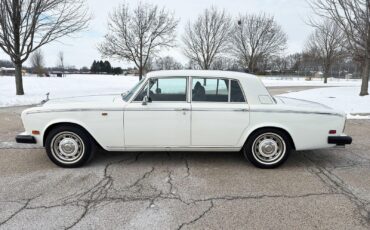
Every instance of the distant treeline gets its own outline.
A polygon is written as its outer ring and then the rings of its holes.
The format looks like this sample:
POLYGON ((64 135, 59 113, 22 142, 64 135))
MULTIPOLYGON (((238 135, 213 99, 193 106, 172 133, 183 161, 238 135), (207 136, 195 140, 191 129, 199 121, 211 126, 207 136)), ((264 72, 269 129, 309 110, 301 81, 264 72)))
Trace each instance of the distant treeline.
POLYGON ((123 69, 120 67, 112 67, 109 61, 101 61, 103 60, 97 61, 95 59, 90 69, 91 74, 92 73, 96 73, 103 74, 101 73, 109 74, 118 75, 123 73, 123 69))

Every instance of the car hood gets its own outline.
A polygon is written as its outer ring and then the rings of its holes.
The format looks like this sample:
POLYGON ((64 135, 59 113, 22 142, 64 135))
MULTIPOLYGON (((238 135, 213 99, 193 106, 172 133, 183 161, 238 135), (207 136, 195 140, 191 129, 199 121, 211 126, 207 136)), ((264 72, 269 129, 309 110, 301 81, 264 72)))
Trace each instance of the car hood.
POLYGON ((109 104, 114 102, 115 100, 120 99, 120 95, 116 94, 110 94, 106 95, 100 95, 80 96, 70 97, 66 98, 52 99, 43 104, 45 107, 57 105, 66 104, 79 104, 83 105, 84 104, 92 104, 90 103, 97 104, 109 104))
POLYGON ((115 94, 110 95, 103 95, 81 96, 73 97, 58 99, 52 99, 48 101, 40 106, 35 107, 27 109, 23 112, 26 114, 36 113, 51 112, 65 111, 82 110, 98 110, 113 109, 122 108, 125 106, 125 102, 122 99, 121 95, 115 94))

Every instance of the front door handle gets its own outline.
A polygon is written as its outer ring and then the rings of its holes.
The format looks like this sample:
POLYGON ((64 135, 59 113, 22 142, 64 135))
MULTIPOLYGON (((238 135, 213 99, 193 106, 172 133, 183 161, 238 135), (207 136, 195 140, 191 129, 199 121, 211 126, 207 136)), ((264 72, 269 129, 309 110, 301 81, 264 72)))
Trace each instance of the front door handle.
POLYGON ((184 111, 182 112, 190 111, 190 109, 186 108, 181 108, 177 109, 174 110, 178 111, 184 111))

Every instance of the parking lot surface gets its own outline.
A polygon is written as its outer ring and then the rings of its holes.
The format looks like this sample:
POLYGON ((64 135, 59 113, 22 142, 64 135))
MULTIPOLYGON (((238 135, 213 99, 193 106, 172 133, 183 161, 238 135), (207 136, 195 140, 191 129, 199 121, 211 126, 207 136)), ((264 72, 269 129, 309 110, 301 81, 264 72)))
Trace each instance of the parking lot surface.
POLYGON ((353 144, 343 149, 331 149, 297 152, 293 152, 288 160, 282 167, 272 170, 257 169, 245 161, 240 153, 175 153, 171 152, 149 153, 111 153, 100 151, 92 162, 83 168, 73 169, 62 169, 49 162, 44 150, 30 145, 19 145, 14 143, 14 136, 23 130, 19 114, 25 107, 0 108, 0 229, 203 229, 313 229, 370 229, 370 120, 351 120, 347 122, 346 133, 354 138, 353 144))

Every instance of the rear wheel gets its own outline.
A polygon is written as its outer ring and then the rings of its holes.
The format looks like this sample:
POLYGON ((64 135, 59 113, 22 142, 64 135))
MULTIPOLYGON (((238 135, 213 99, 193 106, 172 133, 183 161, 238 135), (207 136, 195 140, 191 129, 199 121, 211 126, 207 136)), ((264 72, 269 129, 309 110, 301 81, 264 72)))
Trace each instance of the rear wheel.
POLYGON ((69 168, 79 167, 83 165, 89 161, 93 156, 96 148, 94 142, 88 133, 82 129, 74 126, 59 126, 51 130, 46 139, 45 146, 48 157, 57 165, 62 167, 69 168))
POLYGON ((244 156, 255 166, 261 168, 275 168, 279 166, 284 163, 287 159, 290 153, 291 149, 291 145, 289 136, 284 132, 280 130, 276 129, 261 129, 252 134, 248 139, 243 149, 244 156))

